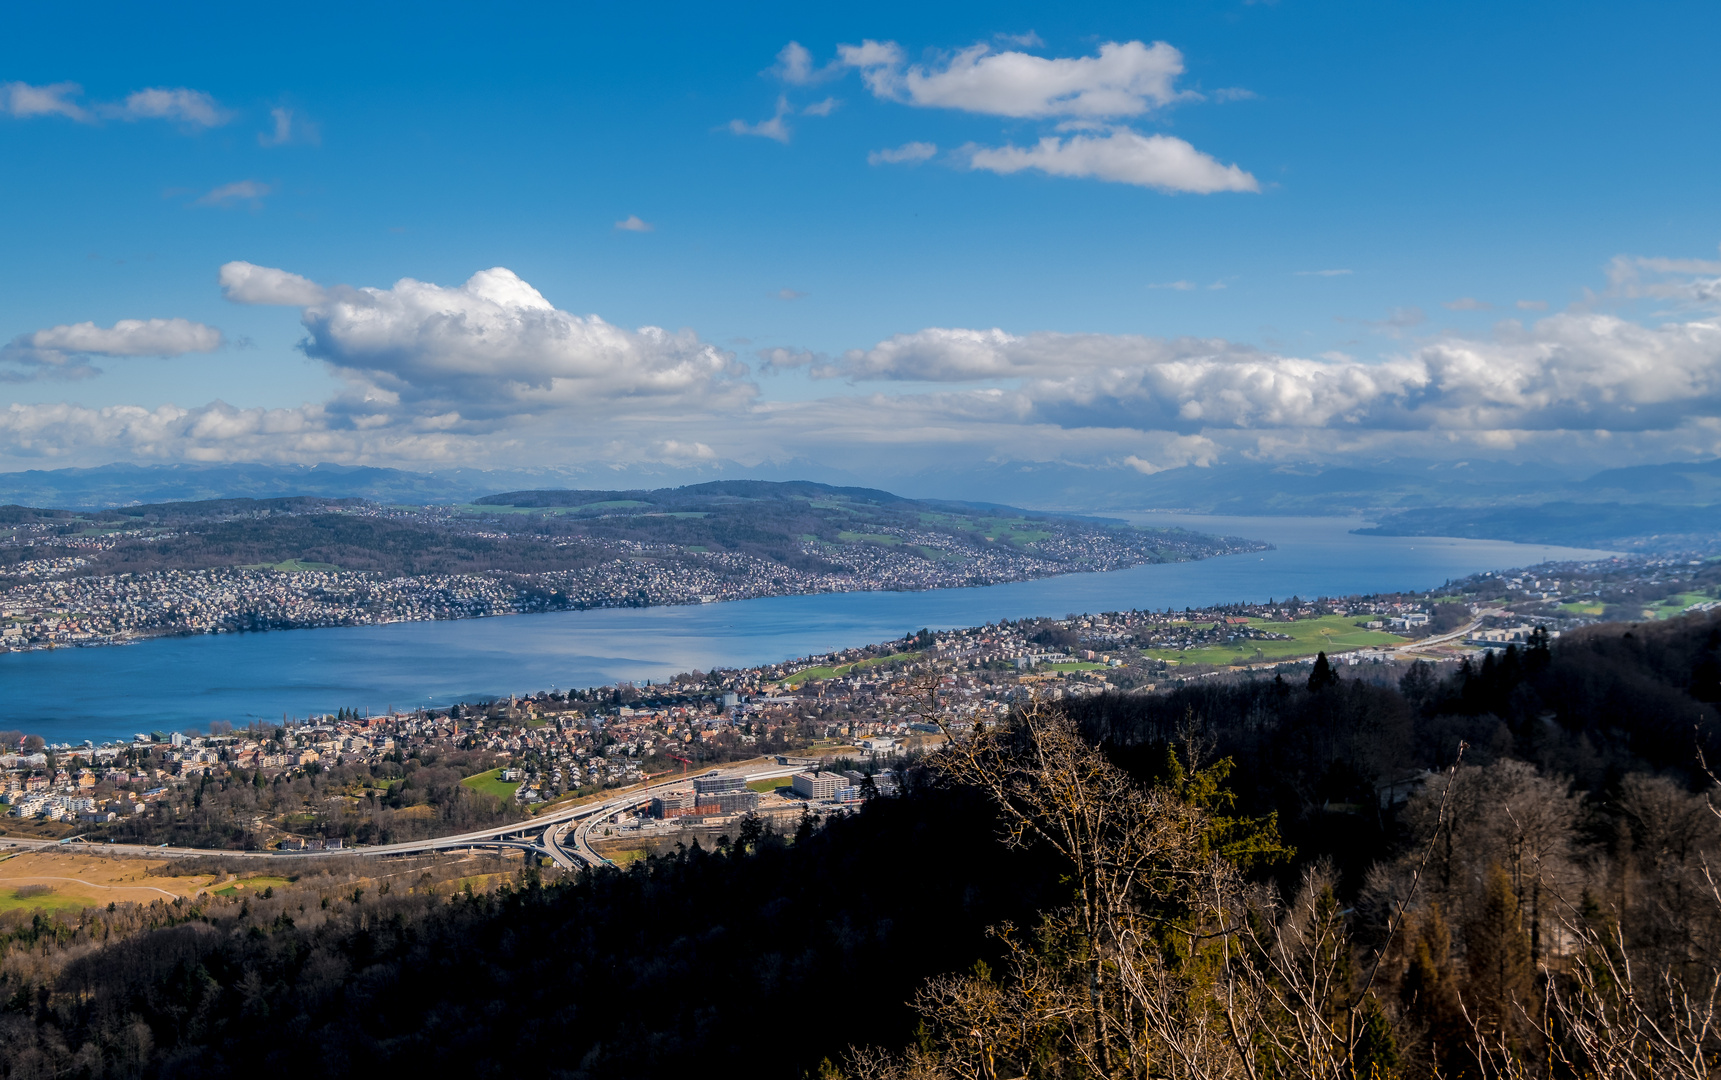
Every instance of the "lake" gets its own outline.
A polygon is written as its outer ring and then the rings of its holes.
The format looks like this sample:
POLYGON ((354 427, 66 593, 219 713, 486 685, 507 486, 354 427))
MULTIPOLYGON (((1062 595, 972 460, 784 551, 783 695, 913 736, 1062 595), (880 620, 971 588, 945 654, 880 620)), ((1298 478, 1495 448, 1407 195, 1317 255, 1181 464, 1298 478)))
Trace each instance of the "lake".
POLYGON ((1423 589, 1480 571, 1527 566, 1541 562, 1606 557, 1607 552, 1453 538, 1352 536, 1357 519, 1214 517, 1150 514, 1130 519, 1271 542, 1276 551, 968 589, 779 597, 694 606, 576 611, 452 621, 159 639, 133 645, 0 654, 0 726, 43 735, 51 743, 122 738, 139 731, 182 729, 224 719, 237 725, 352 707, 374 711, 627 681, 660 680, 691 669, 749 666, 890 639, 923 627, 938 629, 1034 616, 1128 609, 1201 607, 1226 602, 1423 589))

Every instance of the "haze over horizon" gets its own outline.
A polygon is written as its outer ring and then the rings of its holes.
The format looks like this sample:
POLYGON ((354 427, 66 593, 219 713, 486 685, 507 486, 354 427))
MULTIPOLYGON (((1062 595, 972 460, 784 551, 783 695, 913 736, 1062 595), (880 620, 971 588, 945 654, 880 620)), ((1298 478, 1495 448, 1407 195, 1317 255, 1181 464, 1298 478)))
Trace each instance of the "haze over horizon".
POLYGON ((953 480, 1020 463, 1136 478, 1190 465, 1484 460, 1542 465, 1570 476, 1618 465, 1721 457, 1721 205, 1714 197, 1721 109, 1702 74, 1721 16, 1711 5, 1456 7, 1433 11, 1234 2, 1145 11, 1135 6, 703 10, 484 13, 425 5, 412 18, 308 4, 293 19, 197 4, 154 13, 119 5, 18 11, 0 73, 0 187, 7 195, 0 283, 0 468, 238 462, 708 474, 823 469, 883 486, 936 469, 953 480))

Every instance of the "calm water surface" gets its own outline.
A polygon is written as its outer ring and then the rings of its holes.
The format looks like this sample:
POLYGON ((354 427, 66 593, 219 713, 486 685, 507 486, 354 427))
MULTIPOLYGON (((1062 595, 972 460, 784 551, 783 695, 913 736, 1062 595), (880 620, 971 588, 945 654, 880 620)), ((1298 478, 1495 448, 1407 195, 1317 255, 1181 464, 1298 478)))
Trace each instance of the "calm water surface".
POLYGON ((691 669, 748 666, 888 639, 918 629, 977 625, 1001 619, 1135 608, 1198 607, 1217 603, 1428 588, 1475 572, 1607 554, 1577 549, 1473 540, 1353 536, 1353 519, 1208 517, 1153 514, 1133 518, 1276 543, 1270 552, 986 587, 913 593, 861 593, 773 598, 695 606, 555 613, 442 622, 163 639, 133 645, 0 655, 0 726, 42 734, 51 742, 124 737, 134 732, 328 712, 343 706, 374 710, 432 705, 545 689, 660 679, 691 669))

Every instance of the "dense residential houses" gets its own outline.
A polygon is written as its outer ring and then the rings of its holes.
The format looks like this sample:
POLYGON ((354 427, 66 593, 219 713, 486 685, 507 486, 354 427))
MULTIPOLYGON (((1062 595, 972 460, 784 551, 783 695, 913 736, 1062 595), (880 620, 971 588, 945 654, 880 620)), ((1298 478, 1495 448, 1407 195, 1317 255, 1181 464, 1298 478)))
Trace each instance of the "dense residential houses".
MULTIPOLYGON (((89 557, 68 552, 99 552, 136 533, 101 536, 62 535, 44 526, 16 526, 0 546, 25 557, 0 564, 0 650, 122 643, 148 636, 290 629, 476 617, 554 610, 705 603, 768 596, 860 591, 898 591, 977 586, 1258 548, 1250 543, 1201 536, 1050 526, 1031 549, 969 541, 951 534, 888 526, 870 542, 831 546, 808 538, 799 553, 808 569, 744 552, 624 540, 604 541, 612 557, 579 568, 532 573, 428 573, 405 576, 334 569, 233 567, 106 574, 92 572, 89 557)), ((509 533, 478 531, 475 536, 507 539, 509 533)))
MULTIPOLYGON (((50 746, 15 733, 0 749, 0 802, 10 814, 100 831, 151 811, 177 815, 209 781, 264 785, 345 768, 379 791, 408 759, 457 760, 494 773, 483 786, 522 813, 539 803, 686 774, 686 790, 663 795, 653 814, 661 821, 794 809, 796 799, 838 806, 856 799, 906 754, 1027 701, 1160 688, 1243 668, 1199 662, 1218 646, 1286 641, 1304 620, 1397 631, 1405 649, 1427 641, 1445 658, 1529 643, 1532 632, 1579 625, 1629 601, 1645 616, 1712 607, 1718 584, 1710 563, 1672 560, 1626 563, 1611 561, 1548 568, 1537 574, 1483 574, 1427 593, 1288 600, 1185 611, 1127 610, 945 630, 744 669, 686 673, 660 685, 614 685, 375 716, 352 709, 238 730, 219 723, 206 732, 150 732, 124 742, 50 746), (780 790, 754 791, 700 780, 710 766, 769 755, 806 769, 780 790)), ((1334 653, 1337 664, 1380 663, 1393 658, 1395 646, 1334 653)), ((280 841, 295 835, 284 813, 281 821, 253 821, 253 833, 280 841)), ((200 577, 209 589, 225 588, 219 574, 200 577)))

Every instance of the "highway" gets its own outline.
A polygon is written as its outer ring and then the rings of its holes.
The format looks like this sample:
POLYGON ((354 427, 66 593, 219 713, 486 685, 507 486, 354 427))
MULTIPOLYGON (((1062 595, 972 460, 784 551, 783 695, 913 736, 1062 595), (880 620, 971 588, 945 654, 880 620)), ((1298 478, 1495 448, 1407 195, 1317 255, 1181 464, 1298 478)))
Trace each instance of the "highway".
POLYGON ((1395 649, 1397 653, 1413 655, 1417 651, 1449 643, 1455 640, 1462 640, 1482 624, 1483 619, 1479 616, 1461 629, 1454 632, 1413 642, 1395 649))
MULTIPOLYGON (((461 834, 381 845, 346 847, 331 851, 286 852, 275 850, 257 851, 121 844, 89 844, 79 836, 60 840, 36 840, 0 836, 0 847, 46 850, 73 848, 93 849, 103 854, 166 857, 214 856, 263 859, 278 858, 336 859, 348 856, 407 855, 466 849, 515 847, 547 857, 564 870, 609 863, 589 845, 589 827, 618 812, 648 802, 655 792, 690 785, 695 775, 681 775, 599 801, 557 809, 526 821, 461 834)), ((781 766, 761 768, 756 762, 752 766, 718 770, 719 776, 740 776, 748 781, 786 777, 808 766, 781 766)))

